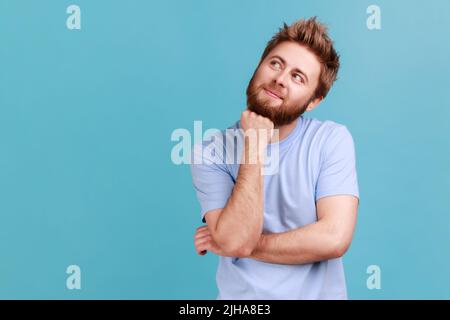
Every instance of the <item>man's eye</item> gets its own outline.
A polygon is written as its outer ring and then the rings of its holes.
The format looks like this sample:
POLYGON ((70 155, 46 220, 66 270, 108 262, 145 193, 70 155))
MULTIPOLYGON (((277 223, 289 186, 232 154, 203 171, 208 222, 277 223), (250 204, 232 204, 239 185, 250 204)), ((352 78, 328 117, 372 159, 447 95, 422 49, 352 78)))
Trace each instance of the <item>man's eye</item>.
POLYGON ((272 61, 271 64, 273 66, 276 68, 279 68, 280 67, 280 63, 277 61, 272 61))
POLYGON ((298 74, 294 74, 294 78, 295 80, 300 82, 303 83, 304 82, 302 77, 298 74))

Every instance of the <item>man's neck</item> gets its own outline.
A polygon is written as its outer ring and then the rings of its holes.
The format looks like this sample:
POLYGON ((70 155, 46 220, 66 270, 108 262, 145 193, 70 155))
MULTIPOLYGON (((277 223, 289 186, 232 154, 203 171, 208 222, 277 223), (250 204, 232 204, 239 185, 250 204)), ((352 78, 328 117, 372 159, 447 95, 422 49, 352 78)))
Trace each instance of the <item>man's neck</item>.
POLYGON ((293 123, 273 128, 279 130, 278 133, 279 133, 278 140, 275 134, 274 134, 271 140, 271 143, 275 143, 281 141, 287 137, 295 128, 299 119, 298 117, 297 119, 292 122, 293 123))

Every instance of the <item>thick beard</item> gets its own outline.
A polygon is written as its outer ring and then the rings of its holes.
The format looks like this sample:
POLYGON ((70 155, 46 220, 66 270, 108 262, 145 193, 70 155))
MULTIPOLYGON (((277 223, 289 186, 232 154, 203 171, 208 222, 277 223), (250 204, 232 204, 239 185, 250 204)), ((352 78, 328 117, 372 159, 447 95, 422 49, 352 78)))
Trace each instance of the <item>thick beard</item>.
POLYGON ((287 105, 283 100, 282 103, 279 107, 272 107, 257 97, 259 93, 263 90, 262 86, 255 88, 252 77, 250 81, 246 91, 247 97, 247 109, 269 119, 273 122, 275 127, 278 127, 289 124, 293 122, 305 112, 308 106, 312 99, 308 99, 307 103, 299 107, 287 105))

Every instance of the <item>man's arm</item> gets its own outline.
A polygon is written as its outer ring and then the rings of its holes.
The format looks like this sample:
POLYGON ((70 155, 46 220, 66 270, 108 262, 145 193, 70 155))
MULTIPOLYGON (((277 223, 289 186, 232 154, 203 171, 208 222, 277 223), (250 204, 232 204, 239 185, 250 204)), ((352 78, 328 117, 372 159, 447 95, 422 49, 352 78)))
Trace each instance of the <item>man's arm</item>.
POLYGON ((255 259, 270 263, 283 264, 303 264, 316 262, 341 257, 347 250, 351 242, 356 222, 358 203, 358 198, 350 195, 339 195, 320 198, 317 203, 317 211, 318 221, 300 228, 281 233, 271 234, 264 234, 261 236, 257 246, 249 257, 255 259))
POLYGON ((273 123, 268 119, 247 110, 242 113, 241 120, 242 129, 247 133, 252 130, 256 135, 257 141, 249 141, 244 138, 244 149, 242 155, 242 159, 234 188, 226 206, 222 209, 213 210, 206 213, 205 218, 212 238, 225 255, 240 257, 248 256, 256 246, 262 233, 263 219, 264 191, 264 178, 261 172, 263 165, 263 156, 265 148, 269 142, 270 137, 273 129, 273 123), (252 163, 249 163, 251 159, 257 160, 252 163), (266 131, 259 131, 263 129, 266 131))

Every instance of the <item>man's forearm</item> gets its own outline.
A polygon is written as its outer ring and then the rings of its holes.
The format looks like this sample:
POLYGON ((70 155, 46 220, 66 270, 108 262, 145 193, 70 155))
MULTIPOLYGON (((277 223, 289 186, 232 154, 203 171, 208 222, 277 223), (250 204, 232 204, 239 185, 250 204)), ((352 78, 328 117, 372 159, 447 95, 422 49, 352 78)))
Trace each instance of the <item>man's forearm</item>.
POLYGON ((258 260, 270 263, 283 264, 302 264, 311 263, 336 258, 342 256, 346 248, 337 236, 332 232, 327 224, 320 221, 297 229, 281 233, 267 234, 261 235, 257 245, 249 257, 258 260))
POLYGON ((247 143, 244 147, 242 164, 240 166, 236 182, 231 195, 226 205, 222 211, 216 225, 217 243, 227 251, 235 252, 238 251, 243 255, 250 254, 255 247, 262 233, 263 221, 264 189, 264 178, 261 173, 262 165, 262 159, 258 157, 257 162, 253 164, 248 163, 247 159, 251 157, 253 152, 258 152, 250 149, 247 143))

